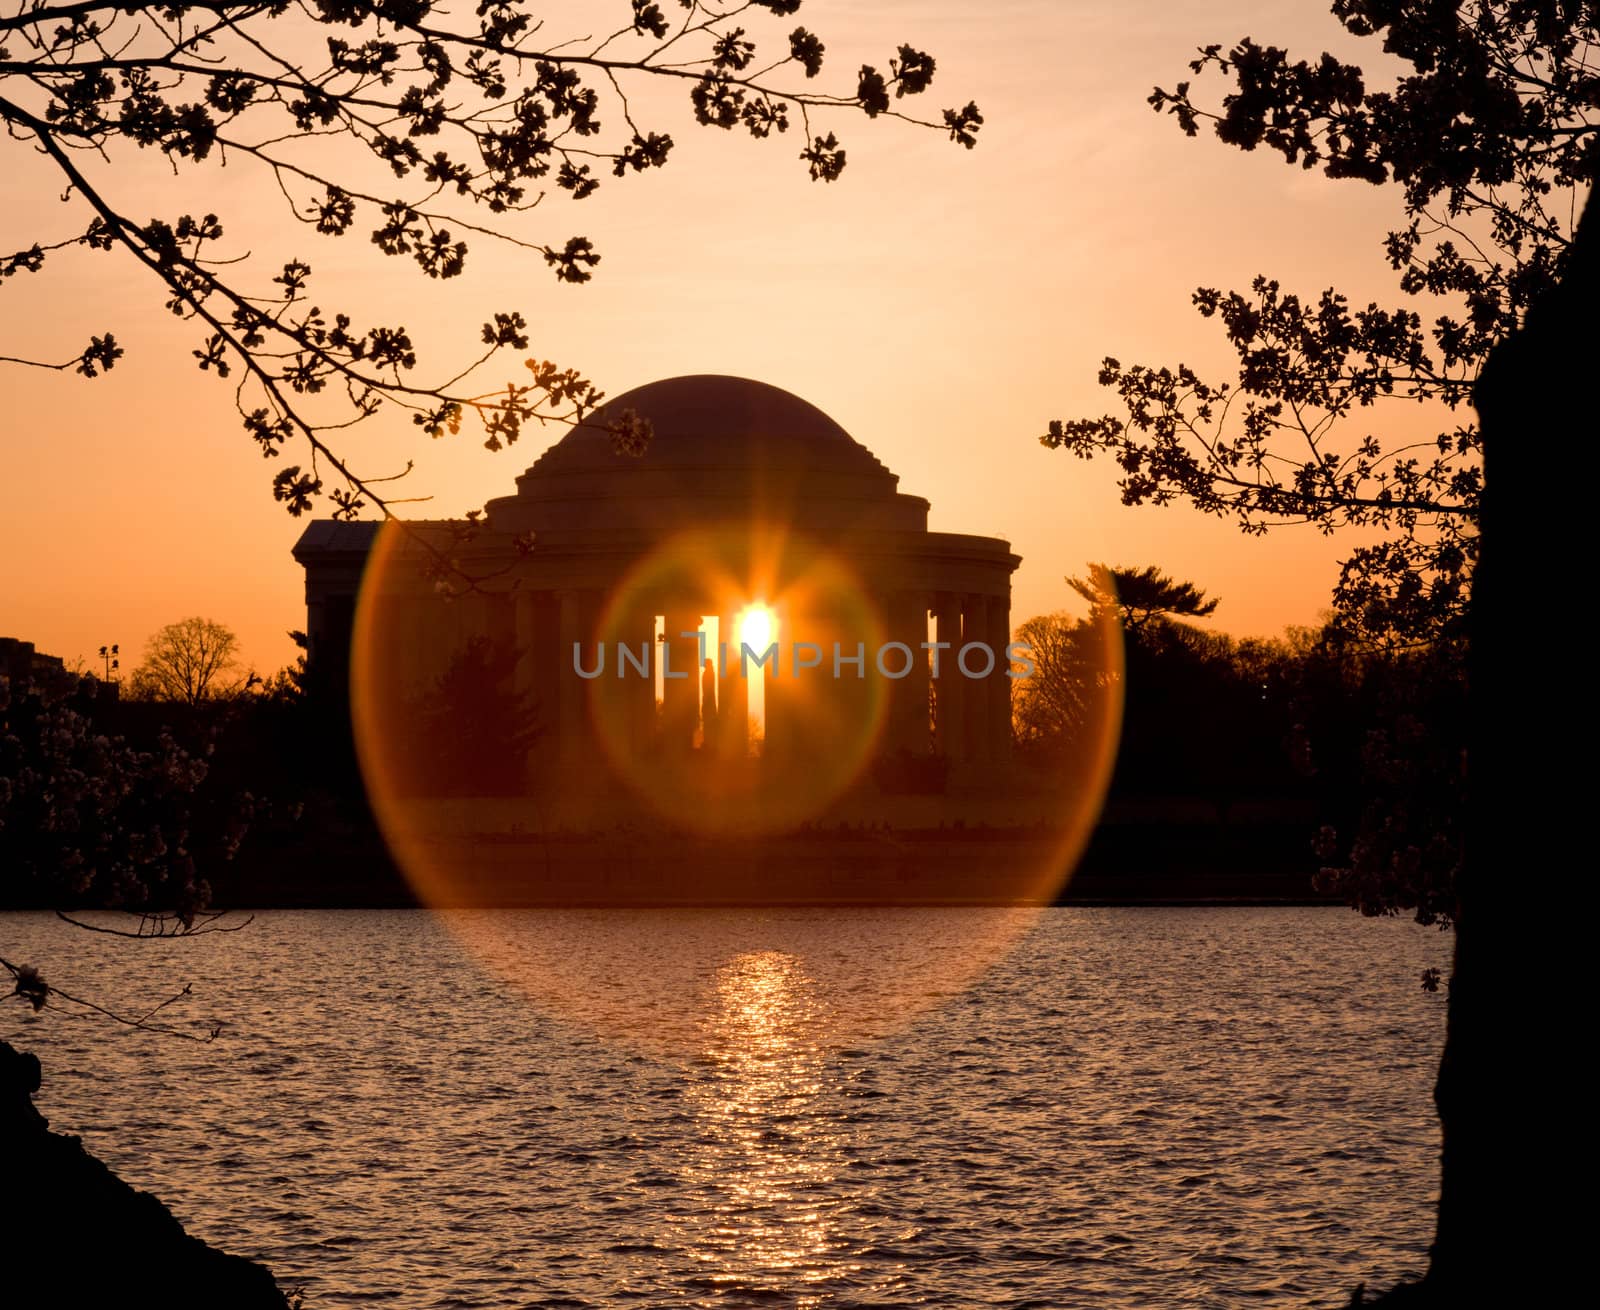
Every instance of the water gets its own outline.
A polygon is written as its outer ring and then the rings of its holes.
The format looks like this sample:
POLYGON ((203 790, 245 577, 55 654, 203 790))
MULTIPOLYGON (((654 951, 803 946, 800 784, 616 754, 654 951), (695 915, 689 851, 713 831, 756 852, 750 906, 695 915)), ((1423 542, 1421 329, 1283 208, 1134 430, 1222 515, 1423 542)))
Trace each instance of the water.
POLYGON ((1443 1033, 1443 999, 1417 987, 1420 969, 1449 963, 1447 936, 1334 908, 753 912, 307 912, 263 914, 242 933, 174 943, 127 942, 74 930, 43 916, 0 915, 0 955, 39 963, 57 986, 132 1010, 192 981, 185 1020, 224 1020, 224 1036, 207 1046, 7 1006, 0 1032, 45 1062, 41 1109, 134 1184, 159 1194, 197 1236, 269 1263, 285 1288, 305 1288, 309 1310, 377 1302, 409 1307, 1343 1305, 1355 1283, 1386 1284, 1425 1267, 1439 1146, 1429 1095, 1443 1033))

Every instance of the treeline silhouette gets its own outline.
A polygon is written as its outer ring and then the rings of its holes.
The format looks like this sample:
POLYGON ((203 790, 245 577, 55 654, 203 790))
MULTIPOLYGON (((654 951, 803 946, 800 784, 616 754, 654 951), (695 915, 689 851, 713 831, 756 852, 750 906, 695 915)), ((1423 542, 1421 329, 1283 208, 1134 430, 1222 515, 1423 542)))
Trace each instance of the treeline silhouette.
MULTIPOLYGON (((1096 564, 1072 584, 1091 604, 1088 619, 1060 613, 1030 618, 1016 634, 1033 647, 1036 670, 1014 685, 1015 767, 1026 781, 1047 783, 1061 764, 1083 750, 1106 679, 1121 681, 1125 710, 1109 795, 1113 814, 1132 805, 1144 831, 1090 850, 1113 866, 1157 864, 1179 877, 1186 865, 1235 858, 1232 845, 1207 858, 1196 840, 1250 812, 1277 825, 1249 854, 1319 875, 1319 887, 1375 914, 1414 907, 1425 923, 1449 915, 1459 857, 1466 700, 1465 651, 1451 644, 1380 650, 1355 645, 1336 627, 1289 630, 1282 639, 1237 639, 1197 626, 1217 602, 1155 570, 1113 570, 1096 564), (1122 631, 1123 668, 1106 668, 1103 622, 1110 610, 1122 631)), ((11 872, 0 891, 7 904, 175 904, 188 914, 225 895, 242 861, 252 887, 276 864, 332 871, 373 900, 408 896, 377 835, 354 749, 346 671, 339 663, 308 669, 305 659, 232 695, 197 700, 120 699, 89 680, 58 687, 13 687, 3 710, 10 815, 0 840, 11 872), (78 778, 76 786, 28 792, 27 776, 78 778)), ((411 697, 413 757, 402 760, 409 795, 449 797, 516 793, 544 734, 538 708, 513 689, 511 654, 481 639, 465 645, 441 676, 411 697)), ((884 760, 872 775, 887 796, 892 771, 884 760)), ((920 790, 944 790, 940 770, 920 790)))
MULTIPOLYGON (((1452 915, 1464 817, 1467 716, 1467 647, 1462 640, 1377 648, 1353 638, 1342 624, 1289 629, 1281 639, 1236 639, 1173 616, 1159 597, 1131 609, 1110 589, 1078 588, 1092 600, 1089 619, 1058 613, 1029 619, 1018 632, 1035 649, 1036 676, 1018 683, 1015 698, 1016 753, 1023 766, 1047 776, 1060 760, 1086 748, 1092 725, 1085 708, 1106 678, 1121 680, 1124 696, 1122 727, 1109 802, 1202 802, 1225 824, 1241 802, 1305 816, 1304 862, 1318 868, 1317 886, 1370 914, 1413 912, 1422 923, 1444 922, 1452 915), (1123 634, 1124 668, 1108 673, 1098 621, 1114 606, 1123 634)), ((1194 591, 1195 601, 1207 615, 1215 605, 1194 591)))

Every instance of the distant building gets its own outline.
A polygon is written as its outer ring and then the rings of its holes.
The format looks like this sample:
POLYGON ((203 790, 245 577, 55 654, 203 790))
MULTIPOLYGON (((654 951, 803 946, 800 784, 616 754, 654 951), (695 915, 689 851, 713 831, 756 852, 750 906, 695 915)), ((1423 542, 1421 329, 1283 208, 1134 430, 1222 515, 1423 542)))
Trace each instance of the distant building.
POLYGON ((62 658, 39 653, 33 643, 3 636, 0 640, 0 675, 12 682, 32 681, 42 683, 65 681, 70 677, 62 658))
MULTIPOLYGON (((705 375, 666 379, 623 394, 554 444, 517 481, 517 494, 492 501, 481 523, 422 521, 378 585, 409 611, 394 621, 384 659, 418 682, 437 675, 453 652, 476 633, 510 644, 517 651, 517 678, 540 702, 561 757, 581 758, 596 717, 595 697, 633 697, 625 713, 637 738, 667 738, 686 747, 696 737, 697 672, 706 654, 677 635, 716 615, 724 642, 734 633, 740 608, 758 600, 774 606, 785 676, 765 675, 764 719, 767 751, 800 747, 819 713, 792 692, 790 639, 822 645, 825 672, 835 638, 851 653, 868 632, 916 652, 907 674, 882 680, 870 639, 864 678, 828 679, 837 698, 861 697, 862 683, 880 681, 888 709, 877 746, 981 766, 1002 761, 1010 752, 1010 579, 1020 561, 1003 539, 928 531, 928 500, 898 491, 899 479, 825 413, 789 392, 745 378, 705 375), (590 652, 603 631, 636 649, 663 635, 671 665, 691 677, 666 683, 662 713, 653 713, 660 683, 646 678, 574 678, 570 652, 576 642, 590 652), (474 594, 444 606, 429 566, 442 554, 486 580, 474 594), (616 452, 604 425, 629 410, 651 421, 655 437, 641 457, 616 452), (936 735, 929 735, 929 618, 945 664, 936 687, 944 702, 936 735), (700 566, 658 567, 664 546, 700 537, 700 566), (992 662, 971 658, 962 666, 983 674, 951 677, 957 652, 975 642, 996 653, 992 662), (836 570, 808 590, 795 585, 824 552, 836 570)), ((309 526, 293 550, 305 571, 310 661, 341 673, 378 524, 319 521, 309 526)), ((744 753, 746 680, 736 667, 723 670, 718 753, 744 753)), ((907 658, 895 651, 887 663, 897 674, 907 658)))

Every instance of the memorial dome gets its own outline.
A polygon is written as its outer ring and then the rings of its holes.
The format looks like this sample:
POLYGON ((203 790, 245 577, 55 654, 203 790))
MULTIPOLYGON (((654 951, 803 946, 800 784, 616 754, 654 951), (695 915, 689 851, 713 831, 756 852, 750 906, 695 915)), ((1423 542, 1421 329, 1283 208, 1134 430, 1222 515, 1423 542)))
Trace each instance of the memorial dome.
POLYGON ((667 517, 689 521, 748 513, 753 508, 775 517, 874 518, 882 527, 912 529, 925 523, 926 501, 897 494, 898 477, 821 409, 780 388, 744 377, 707 374, 668 378, 640 386, 610 400, 548 449, 517 480, 517 494, 489 504, 492 523, 513 531, 596 528, 624 522, 660 527, 667 517), (650 423, 653 435, 642 455, 621 452, 607 425, 630 411, 650 423))

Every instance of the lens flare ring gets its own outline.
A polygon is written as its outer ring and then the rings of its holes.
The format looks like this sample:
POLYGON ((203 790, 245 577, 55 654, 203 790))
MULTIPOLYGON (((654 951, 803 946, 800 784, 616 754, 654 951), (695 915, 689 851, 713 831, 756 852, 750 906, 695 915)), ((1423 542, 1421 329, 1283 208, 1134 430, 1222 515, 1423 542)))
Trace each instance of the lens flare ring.
MULTIPOLYGON (((626 715, 619 697, 586 694, 583 713, 599 752, 575 761, 558 759, 540 734, 523 744, 497 717, 524 681, 526 628, 517 594, 453 596, 430 581, 425 552, 403 528, 383 528, 369 556, 355 615, 350 687, 358 757, 381 834, 422 904, 430 906, 855 905, 848 914, 787 909, 754 916, 730 910, 451 912, 446 921, 475 957, 550 1012, 622 1038, 692 1044, 717 1003, 709 984, 739 952, 786 951, 822 980, 830 1041, 891 1030, 961 988, 1010 949, 1075 868, 1103 803, 1120 727, 1123 640, 1113 618, 1089 625, 1090 696, 1079 746, 1062 761, 1015 761, 1006 769, 903 795, 884 789, 872 771, 889 695, 885 679, 863 679, 854 702, 808 692, 804 675, 761 681, 792 733, 785 743, 754 734, 742 769, 714 764, 704 744, 672 761, 637 747, 666 709, 653 681, 638 688, 626 715), (961 919, 899 905, 992 905, 997 898, 1011 905, 961 919), (548 782, 552 775, 605 806, 583 812, 548 782), (502 767, 494 754, 510 742, 528 767, 502 767), (461 661, 485 637, 478 664, 461 661)), ((741 525, 674 536, 634 564, 597 614, 588 637, 656 641, 657 619, 689 617, 714 647, 724 622, 745 640, 884 643, 884 623, 849 564, 796 534, 741 525)), ((608 663, 608 685, 626 684, 608 663)), ((718 702, 729 685, 718 670, 718 702)))

